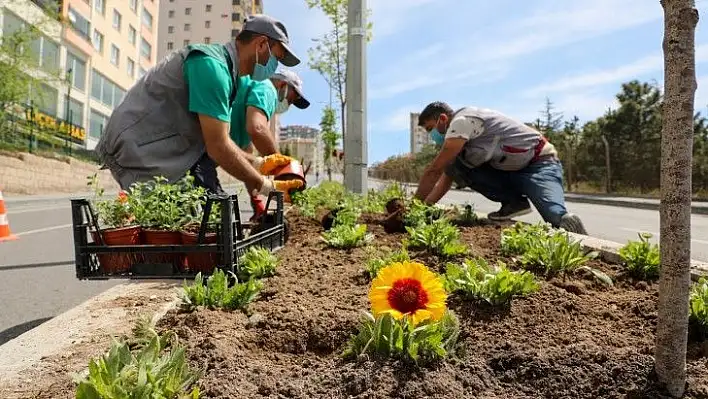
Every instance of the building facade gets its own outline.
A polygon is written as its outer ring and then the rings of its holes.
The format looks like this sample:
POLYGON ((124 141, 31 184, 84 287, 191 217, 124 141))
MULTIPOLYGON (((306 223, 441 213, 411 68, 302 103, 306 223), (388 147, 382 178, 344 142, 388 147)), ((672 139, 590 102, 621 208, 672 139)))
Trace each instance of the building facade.
POLYGON ((160 9, 160 16, 158 52, 158 57, 161 58, 172 51, 178 50, 191 43, 225 43, 233 39, 241 29, 245 18, 249 15, 262 13, 263 7, 262 0, 163 0, 160 9))
POLYGON ((411 153, 415 154, 421 151, 425 146, 430 144, 434 144, 430 135, 422 127, 418 126, 418 119, 420 114, 411 112, 410 115, 410 143, 411 153))
POLYGON ((128 89, 149 69, 154 65, 157 58, 156 39, 157 35, 159 0, 62 0, 57 11, 67 23, 64 27, 47 16, 37 4, 44 4, 42 0, 0 0, 0 16, 3 34, 9 34, 15 29, 29 24, 38 26, 43 34, 38 44, 31 49, 39 55, 39 70, 51 67, 57 71, 60 79, 47 79, 47 84, 40 87, 43 93, 42 100, 37 102, 35 114, 44 119, 59 123, 63 121, 73 125, 71 135, 75 143, 90 149, 94 148, 112 111, 122 100, 128 89))
POLYGON ((305 164, 312 163, 310 174, 323 173, 324 169, 324 147, 321 139, 319 130, 308 126, 298 125, 289 125, 280 129, 279 139, 280 141, 279 146, 282 151, 289 151, 294 158, 299 159, 304 159, 305 164))

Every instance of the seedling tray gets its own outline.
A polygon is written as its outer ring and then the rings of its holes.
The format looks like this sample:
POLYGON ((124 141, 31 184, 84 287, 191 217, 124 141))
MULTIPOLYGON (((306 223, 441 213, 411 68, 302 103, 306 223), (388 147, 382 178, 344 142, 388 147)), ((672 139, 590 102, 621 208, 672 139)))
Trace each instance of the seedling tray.
MULTIPOLYGON (((132 279, 191 279, 199 272, 189 269, 184 260, 190 254, 210 254, 216 261, 215 267, 236 273, 240 270, 239 260, 248 248, 258 246, 267 248, 272 251, 276 251, 283 247, 286 239, 283 206, 283 192, 272 192, 266 202, 268 225, 251 235, 251 229, 254 225, 241 220, 237 195, 210 195, 207 199, 196 244, 192 245, 106 245, 101 234, 90 234, 101 230, 96 213, 90 201, 86 198, 72 199, 71 203, 76 275, 79 280, 132 279), (114 256, 126 256, 131 259, 129 269, 118 272, 108 271, 101 263, 101 258, 107 259, 106 253, 114 256), (215 203, 221 204, 221 220, 216 227, 216 243, 205 243, 208 221, 215 203), (174 260, 158 263, 145 262, 146 254, 161 254, 174 260)), ((260 221, 266 221, 265 214, 260 221)))

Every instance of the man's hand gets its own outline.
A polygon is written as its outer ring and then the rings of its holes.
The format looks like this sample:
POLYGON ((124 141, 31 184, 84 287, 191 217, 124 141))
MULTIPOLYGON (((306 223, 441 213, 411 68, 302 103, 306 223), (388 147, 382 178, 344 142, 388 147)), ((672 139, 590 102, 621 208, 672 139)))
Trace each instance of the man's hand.
POLYGON ((284 201, 291 204, 290 192, 299 189, 303 187, 304 183, 300 180, 288 180, 280 181, 278 180, 274 181, 274 187, 275 189, 284 193, 284 201))
POLYGON ((254 161, 253 166, 260 171, 261 174, 266 175, 272 175, 275 169, 290 164, 294 159, 288 156, 277 153, 276 154, 268 155, 264 157, 259 157, 254 161))

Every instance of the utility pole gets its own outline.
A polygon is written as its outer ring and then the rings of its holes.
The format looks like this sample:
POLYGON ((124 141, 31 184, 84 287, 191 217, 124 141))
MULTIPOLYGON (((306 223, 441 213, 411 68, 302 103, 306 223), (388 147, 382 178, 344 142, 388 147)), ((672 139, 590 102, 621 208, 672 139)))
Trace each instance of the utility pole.
POLYGON ((348 33, 347 56, 346 95, 346 134, 344 138, 344 146, 345 150, 344 159, 344 182, 347 189, 353 192, 363 194, 368 191, 368 162, 366 105, 367 101, 366 84, 367 80, 366 69, 366 0, 348 0, 348 33))

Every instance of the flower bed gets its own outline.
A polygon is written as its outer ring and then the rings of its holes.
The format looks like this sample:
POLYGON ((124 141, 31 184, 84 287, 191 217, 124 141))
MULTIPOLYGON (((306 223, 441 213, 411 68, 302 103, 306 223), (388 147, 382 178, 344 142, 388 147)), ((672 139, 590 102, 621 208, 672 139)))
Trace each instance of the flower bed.
MULTIPOLYGON (((571 398, 660 397, 652 375, 658 289, 656 248, 644 237, 621 252, 625 265, 609 265, 584 252, 562 232, 552 231, 547 226, 499 225, 476 219, 468 210, 455 215, 407 201, 405 215, 397 218, 407 233, 390 233, 391 216, 382 214, 387 195, 363 199, 325 190, 296 201, 300 207, 288 215, 292 238, 276 257, 253 249, 236 285, 228 288, 228 276, 214 274, 207 284, 185 285, 184 307, 168 313, 156 327, 164 335, 176 333, 180 345, 172 351, 185 350, 191 370, 197 371, 198 383, 184 386, 185 395, 198 389, 203 398, 379 398, 428 397, 571 398), (447 223, 444 217, 453 217, 457 223, 447 223), (365 311, 375 312, 367 318, 361 318, 365 311)), ((708 372, 702 334, 691 335, 688 359, 688 397, 708 397, 708 372)), ((708 320, 708 282, 694 286, 691 308, 694 333, 708 320)))
MULTIPOLYGON (((176 331, 187 347, 188 356, 195 367, 207 370, 199 383, 206 397, 377 398, 422 397, 454 398, 469 397, 570 397, 574 398, 653 397, 655 390, 652 376, 657 284, 631 280, 623 267, 592 260, 587 264, 612 276, 615 286, 607 288, 590 273, 578 273, 566 279, 558 277, 540 281, 540 291, 499 308, 451 295, 447 303, 460 320, 460 347, 456 354, 445 360, 422 366, 396 359, 383 360, 365 356, 347 361, 340 356, 351 336, 356 333, 361 311, 369 308, 367 294, 371 283, 365 269, 369 254, 366 248, 340 250, 328 248, 320 238, 322 226, 311 218, 291 213, 292 239, 279 254, 281 265, 276 276, 268 280, 259 300, 250 305, 248 313, 205 310, 189 313, 172 312, 161 323, 162 328, 176 331)), ((463 241, 474 254, 491 261, 511 259, 503 254, 500 247, 501 225, 461 227, 463 241)), ((708 395, 708 372, 698 343, 692 343, 689 353, 689 394, 696 398, 708 395)), ((363 215, 376 247, 400 247, 404 235, 384 233, 384 216, 363 215)), ((422 252, 410 251, 410 256, 440 271, 446 261, 422 252)))

